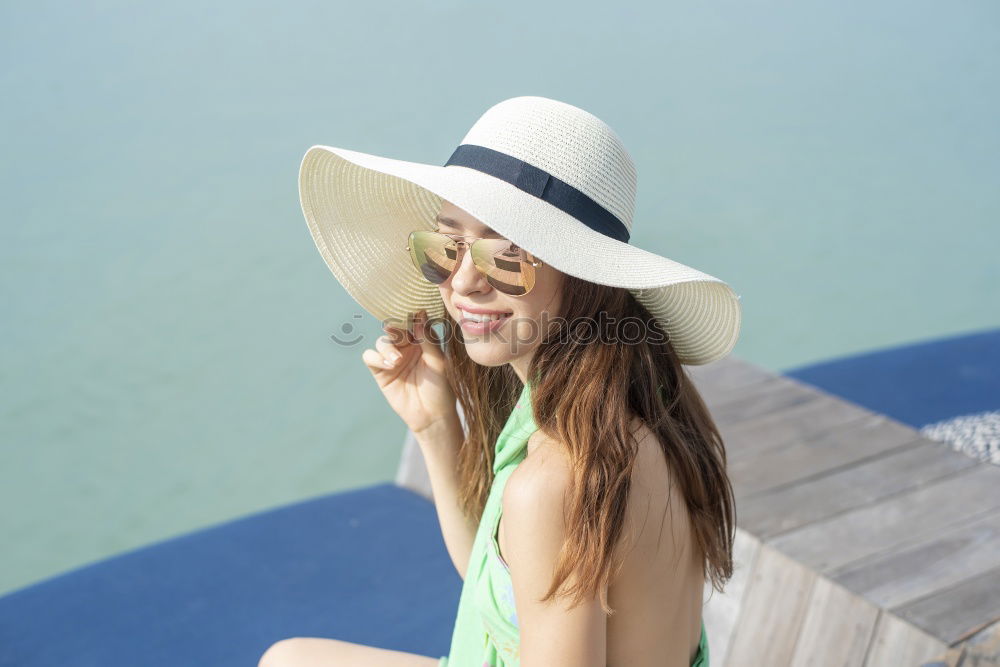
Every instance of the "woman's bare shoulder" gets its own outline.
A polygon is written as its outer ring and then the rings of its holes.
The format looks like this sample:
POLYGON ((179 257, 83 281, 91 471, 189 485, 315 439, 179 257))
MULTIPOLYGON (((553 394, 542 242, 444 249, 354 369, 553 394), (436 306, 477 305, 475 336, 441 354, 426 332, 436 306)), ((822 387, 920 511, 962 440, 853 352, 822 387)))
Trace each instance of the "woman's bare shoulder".
POLYGON ((528 439, 526 457, 517 467, 511 477, 511 481, 515 484, 528 478, 539 478, 553 484, 558 482, 562 486, 566 486, 571 482, 572 474, 572 464, 568 449, 560 440, 538 429, 528 439))

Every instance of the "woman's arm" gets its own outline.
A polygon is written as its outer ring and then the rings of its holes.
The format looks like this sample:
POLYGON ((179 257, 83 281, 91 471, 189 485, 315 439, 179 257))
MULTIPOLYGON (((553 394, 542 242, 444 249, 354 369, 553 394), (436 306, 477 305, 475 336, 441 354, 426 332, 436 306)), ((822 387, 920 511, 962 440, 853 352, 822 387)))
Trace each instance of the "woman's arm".
POLYGON ((452 561, 463 580, 467 570, 477 526, 460 508, 458 501, 457 455, 464 438, 463 428, 456 414, 455 418, 436 422, 414 435, 422 451, 431 482, 434 501, 445 543, 452 561))
POLYGON ((375 349, 365 349, 362 357, 390 405, 410 428, 423 454, 431 483, 433 497, 445 543, 456 569, 464 580, 477 527, 466 518, 458 505, 457 456, 465 436, 456 405, 455 395, 446 377, 446 362, 442 350, 428 325, 426 311, 422 310, 414 319, 412 331, 386 323, 383 328, 386 334, 376 340, 375 349))
MULTIPOLYGON (((539 602, 551 584, 558 556, 567 535, 563 514, 565 497, 572 481, 572 469, 562 456, 539 447, 518 466, 507 481, 502 498, 505 533, 509 549, 505 556, 509 564, 520 631, 520 667, 603 667, 606 663, 606 616, 596 596, 571 609, 562 596, 545 603, 539 602)), ((575 578, 571 576, 568 583, 575 583, 575 578)))

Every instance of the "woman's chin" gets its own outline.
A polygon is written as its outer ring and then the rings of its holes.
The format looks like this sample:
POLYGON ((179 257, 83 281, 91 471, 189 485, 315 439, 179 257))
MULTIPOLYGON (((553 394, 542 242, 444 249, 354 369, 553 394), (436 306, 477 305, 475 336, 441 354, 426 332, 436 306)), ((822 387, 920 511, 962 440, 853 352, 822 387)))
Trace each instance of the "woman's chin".
POLYGON ((475 363, 484 366, 500 366, 510 362, 518 356, 511 353, 507 343, 496 340, 490 341, 467 337, 465 341, 465 348, 468 355, 475 363))

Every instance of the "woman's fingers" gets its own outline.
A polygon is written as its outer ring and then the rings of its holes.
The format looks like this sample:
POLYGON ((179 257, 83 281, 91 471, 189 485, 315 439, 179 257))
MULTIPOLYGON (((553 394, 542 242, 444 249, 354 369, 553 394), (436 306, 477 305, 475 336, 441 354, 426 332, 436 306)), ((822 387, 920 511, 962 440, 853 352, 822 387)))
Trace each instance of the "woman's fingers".
POLYGON ((421 352, 425 353, 432 366, 443 365, 443 354, 435 341, 430 337, 425 309, 415 317, 412 331, 387 324, 383 325, 384 334, 376 339, 374 349, 368 349, 363 352, 362 359, 372 370, 402 369, 408 359, 412 359, 410 352, 415 348, 417 357, 423 356, 421 352))
POLYGON ((437 372, 443 372, 444 368, 444 355, 435 337, 432 337, 432 333, 427 316, 426 309, 418 312, 414 319, 414 329, 411 335, 416 343, 417 341, 421 349, 429 366, 437 372))
MULTIPOLYGON (((410 352, 412 348, 418 347, 411 333, 399 328, 387 324, 383 326, 385 334, 377 338, 375 342, 375 349, 371 350, 371 354, 363 355, 363 359, 371 368, 383 370, 402 370, 406 368, 408 361, 414 358, 410 352)), ((418 349, 416 357, 420 356, 418 349)))
POLYGON ((387 330, 387 335, 380 336, 375 343, 375 349, 378 353, 382 357, 392 365, 399 362, 402 357, 401 347, 405 345, 405 342, 400 341, 400 337, 393 334, 387 330), (393 341, 399 341, 398 345, 393 341))
POLYGON ((362 352, 362 360, 373 374, 378 378, 387 379, 395 377, 407 371, 408 367, 407 360, 405 356, 396 361, 392 361, 373 349, 369 348, 362 352))

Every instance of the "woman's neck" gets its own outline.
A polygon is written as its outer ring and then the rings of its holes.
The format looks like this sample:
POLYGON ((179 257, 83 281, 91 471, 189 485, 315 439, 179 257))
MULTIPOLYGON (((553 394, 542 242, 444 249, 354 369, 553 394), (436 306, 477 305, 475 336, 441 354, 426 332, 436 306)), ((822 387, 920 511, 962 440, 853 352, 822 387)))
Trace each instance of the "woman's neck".
POLYGON ((509 364, 513 369, 523 384, 527 382, 526 381, 530 359, 527 355, 509 361, 509 364))

